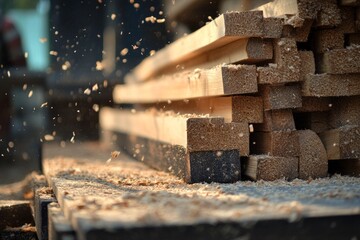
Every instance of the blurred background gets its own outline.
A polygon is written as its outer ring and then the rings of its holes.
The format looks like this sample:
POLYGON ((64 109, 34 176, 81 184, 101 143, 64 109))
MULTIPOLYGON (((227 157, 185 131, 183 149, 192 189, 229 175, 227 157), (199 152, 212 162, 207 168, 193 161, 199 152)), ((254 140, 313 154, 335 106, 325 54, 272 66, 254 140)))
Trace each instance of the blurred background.
POLYGON ((163 24, 154 24, 144 20, 147 16, 164 17, 162 1, 135 1, 87 0, 66 1, 62 0, 1 0, 0 4, 1 12, 0 29, 1 58, 0 101, 0 184, 10 183, 23 179, 26 174, 34 170, 41 170, 41 144, 47 141, 57 141, 62 148, 76 141, 95 140, 99 138, 98 113, 100 106, 112 105, 111 94, 113 85, 123 81, 123 77, 128 71, 151 53, 161 48, 172 39, 173 33, 163 24), (16 61, 8 60, 16 57, 16 61))

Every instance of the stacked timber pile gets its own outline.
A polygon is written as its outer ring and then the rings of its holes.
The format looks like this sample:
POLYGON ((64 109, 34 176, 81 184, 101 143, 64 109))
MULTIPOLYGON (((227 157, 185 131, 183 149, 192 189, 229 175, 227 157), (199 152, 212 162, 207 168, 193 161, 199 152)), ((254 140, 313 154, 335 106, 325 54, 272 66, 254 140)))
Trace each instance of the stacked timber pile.
POLYGON ((114 142, 133 157, 157 169, 167 171, 183 178, 188 182, 234 182, 241 179, 242 172, 247 178, 265 180, 325 177, 328 173, 328 165, 331 171, 358 175, 360 171, 360 56, 359 1, 316 0, 276 0, 253 6, 249 4, 235 7, 219 16, 191 34, 179 39, 145 60, 126 76, 126 84, 116 86, 113 93, 115 103, 119 104, 119 108, 103 108, 99 117, 105 140, 114 142), (134 104, 132 109, 123 108, 129 104, 134 104))

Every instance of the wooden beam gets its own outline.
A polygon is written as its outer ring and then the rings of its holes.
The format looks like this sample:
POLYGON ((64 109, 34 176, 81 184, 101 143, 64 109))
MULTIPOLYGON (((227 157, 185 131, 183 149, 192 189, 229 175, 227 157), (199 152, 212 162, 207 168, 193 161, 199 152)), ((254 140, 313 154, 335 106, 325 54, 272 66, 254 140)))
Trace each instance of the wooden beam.
POLYGON ((131 74, 128 74, 125 80, 128 82, 137 81, 145 81, 152 77, 156 76, 158 72, 170 65, 179 63, 185 61, 205 52, 225 45, 239 39, 254 37, 262 37, 264 33, 263 17, 261 12, 233 12, 223 14, 195 32, 180 39, 169 45, 156 53, 155 55, 145 59, 135 68, 131 74))
POLYGON ((211 69, 199 69, 189 72, 183 72, 162 77, 153 81, 149 81, 137 84, 133 84, 117 85, 113 92, 113 98, 115 103, 149 103, 169 101, 196 98, 200 97, 219 96, 238 94, 254 93, 257 92, 257 83, 256 66, 242 65, 221 65, 211 69))
POLYGON ((266 155, 251 155, 246 159, 245 164, 245 175, 254 180, 275 181, 273 180, 282 179, 291 180, 298 177, 298 162, 299 162, 297 157, 278 157, 266 155))
POLYGON ((52 240, 61 240, 65 239, 72 240, 76 239, 76 234, 68 219, 65 218, 63 213, 58 203, 50 203, 48 207, 48 217, 49 215, 48 224, 49 239, 52 240))
POLYGON ((360 127, 360 113, 359 109, 360 103, 360 96, 350 96, 352 97, 348 97, 336 98, 332 100, 332 108, 330 112, 329 113, 328 121, 331 128, 336 128, 347 125, 359 125, 360 127))
POLYGON ((296 43, 294 39, 284 38, 279 39, 275 39, 273 45, 274 43, 274 63, 270 63, 268 67, 258 67, 258 84, 276 84, 281 83, 296 82, 300 81, 301 60, 298 52, 296 43))
POLYGON ((299 56, 301 60, 300 75, 301 82, 302 81, 304 81, 307 74, 315 74, 315 60, 314 55, 312 51, 299 51, 299 56))
POLYGON ((322 177, 326 177, 328 172, 328 161, 326 152, 325 148, 320 139, 316 133, 310 130, 298 130, 300 146, 299 169, 299 178, 302 179, 317 178, 322 177))
POLYGON ((329 51, 327 51, 321 55, 317 57, 317 65, 316 63, 318 73, 342 74, 353 73, 360 73, 360 46, 353 45, 345 49, 336 49, 329 51))
POLYGON ((319 112, 330 111, 332 107, 332 100, 331 98, 323 97, 302 97, 302 106, 299 108, 294 109, 293 111, 298 112, 319 112))
POLYGON ((180 63, 170 65, 158 73, 158 75, 168 74, 172 74, 175 72, 184 71, 192 71, 198 68, 212 68, 218 65, 225 64, 233 64, 238 63, 249 64, 260 63, 269 61, 273 59, 273 47, 271 39, 251 38, 245 39, 240 39, 233 42, 212 50, 199 55, 180 63))
MULTIPOLYGON (((177 113, 184 114, 188 113, 202 115, 206 115, 210 117, 220 117, 224 118, 225 122, 253 123, 259 123, 263 122, 263 102, 261 97, 253 96, 239 96, 220 97, 212 98, 205 98, 182 101, 171 102, 165 103, 160 103, 154 106, 158 109, 165 111, 173 111, 177 113)), ((148 107, 146 104, 145 106, 147 109, 148 107)))
POLYGON ((329 160, 350 159, 356 159, 360 157, 360 130, 358 125, 347 125, 336 129, 329 130, 319 134, 320 137, 325 147, 327 152, 327 156, 329 160))
POLYGON ((302 96, 323 97, 350 96, 355 95, 360 95, 360 91, 359 76, 358 74, 334 75, 326 74, 308 74, 306 78, 302 85, 302 96))
POLYGON ((240 167, 240 154, 239 150, 228 150, 194 151, 190 151, 183 146, 170 144, 143 137, 125 134, 119 132, 115 132, 117 139, 117 149, 130 155, 135 159, 144 163, 151 167, 161 171, 168 172, 183 179, 188 183, 211 182, 218 182, 227 183, 239 181, 241 175, 240 167))
POLYGON ((241 151, 241 155, 248 155, 248 141, 249 131, 247 123, 225 123, 223 118, 209 118, 202 116, 189 114, 185 115, 179 115, 170 112, 162 113, 155 110, 143 112, 133 112, 108 108, 103 108, 100 113, 100 124, 103 129, 148 138, 156 141, 184 147, 188 152, 201 151, 232 150, 236 149, 241 151))
POLYGON ((296 157, 300 155, 299 137, 297 131, 273 131, 271 132, 255 132, 250 135, 251 139, 250 151, 253 154, 267 154, 272 156, 289 157, 296 157))
POLYGON ((264 85, 260 87, 260 93, 263 98, 264 104, 264 110, 270 110, 294 108, 298 108, 302 106, 301 95, 301 89, 299 85, 280 86, 264 85))
POLYGON ((264 123, 255 125, 255 131, 267 132, 276 131, 291 131, 296 130, 292 110, 288 109, 283 109, 281 110, 275 110, 265 111, 264 114, 264 123))
POLYGON ((344 33, 337 28, 333 29, 321 29, 314 31, 313 48, 313 50, 317 53, 323 53, 329 50, 337 49, 341 49, 344 48, 345 41, 344 37, 344 33))

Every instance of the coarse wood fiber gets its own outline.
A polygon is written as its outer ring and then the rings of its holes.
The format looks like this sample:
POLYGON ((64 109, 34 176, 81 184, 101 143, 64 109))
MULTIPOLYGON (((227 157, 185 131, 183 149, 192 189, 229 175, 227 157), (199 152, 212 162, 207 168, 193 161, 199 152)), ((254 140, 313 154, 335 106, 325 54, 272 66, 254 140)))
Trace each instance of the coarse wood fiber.
POLYGON ((251 154, 265 154, 273 156, 288 157, 298 157, 300 154, 299 137, 297 131, 274 131, 270 132, 255 132, 250 135, 250 142, 251 140, 250 150, 251 154))
POLYGON ((270 110, 294 108, 298 108, 302 106, 301 87, 297 85, 292 85, 286 86, 278 85, 274 86, 270 85, 262 85, 259 90, 264 102, 264 110, 270 110))
POLYGON ((343 74, 352 73, 360 73, 360 46, 353 45, 345 49, 336 49, 329 51, 324 52, 323 54, 317 57, 317 62, 316 64, 318 73, 343 74))
POLYGON ((328 162, 326 150, 320 139, 316 133, 310 130, 298 130, 300 146, 299 167, 299 178, 304 180, 311 178, 313 179, 321 177, 326 177, 328 172, 328 162))
POLYGON ((360 95, 360 83, 358 74, 334 75, 323 73, 325 74, 314 74, 316 75, 311 74, 307 75, 305 80, 302 85, 302 95, 310 97, 330 97, 347 96, 360 95))
POLYGON ((257 180, 272 181, 279 179, 285 179, 290 180, 294 179, 298 177, 298 162, 299 162, 297 157, 280 157, 265 155, 250 155, 245 162, 246 169, 245 170, 245 175, 253 180, 257 180))
POLYGON ((304 97, 303 95, 302 100, 302 106, 299 108, 294 109, 293 111, 298 112, 320 112, 329 111, 332 109, 333 103, 332 99, 328 97, 304 97))
POLYGON ((359 125, 360 127, 360 96, 353 96, 351 97, 345 97, 335 98, 331 101, 333 102, 331 110, 329 113, 329 117, 328 121, 331 128, 336 128, 347 125, 359 125))
POLYGON ((358 125, 348 125, 337 128, 329 130, 321 133, 319 135, 326 149, 328 158, 329 160, 350 159, 356 159, 360 157, 360 130, 358 125))
POLYGON ((274 39, 274 63, 270 63, 268 67, 258 67, 258 84, 272 84, 292 82, 296 82, 300 81, 301 60, 298 52, 296 43, 294 39, 288 38, 283 38, 279 39, 274 39))
POLYGON ((255 127, 255 131, 268 132, 275 131, 279 131, 296 130, 292 110, 290 109, 282 109, 280 110, 273 110, 265 111, 264 114, 264 122, 261 124, 256 124, 255 127))

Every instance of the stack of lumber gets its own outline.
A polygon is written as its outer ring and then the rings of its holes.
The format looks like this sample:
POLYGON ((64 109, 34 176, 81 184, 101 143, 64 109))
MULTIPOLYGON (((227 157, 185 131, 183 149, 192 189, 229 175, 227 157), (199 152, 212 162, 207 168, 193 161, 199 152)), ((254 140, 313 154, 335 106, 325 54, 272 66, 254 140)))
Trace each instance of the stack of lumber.
POLYGON ((113 93, 114 102, 118 104, 118 108, 102 108, 100 115, 100 123, 105 141, 114 144, 135 158, 157 169, 170 172, 190 182, 236 182, 244 177, 256 180, 265 180, 326 177, 329 165, 334 172, 358 175, 360 171, 360 84, 359 1, 309 0, 275 0, 254 4, 242 4, 222 14, 196 31, 168 45, 154 55, 147 58, 125 77, 126 84, 116 86, 113 93), (125 108, 132 103, 133 109, 125 108))
MULTIPOLYGON (((289 182, 282 180, 271 182, 239 182, 232 184, 187 184, 176 177, 169 174, 151 169, 140 162, 135 161, 123 153, 116 159, 107 164, 111 149, 104 148, 98 142, 76 143, 60 147, 57 143, 44 144, 43 172, 46 179, 39 177, 34 187, 34 211, 38 240, 81 239, 130 239, 134 240, 143 239, 151 240, 164 239, 180 240, 185 239, 225 239, 310 239, 358 239, 360 236, 356 222, 360 222, 360 199, 359 178, 340 176, 310 181, 300 180, 289 182)), ((17 237, 5 239, 21 239, 17 237)))

